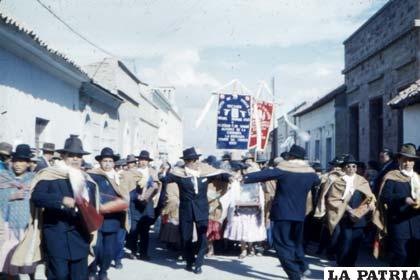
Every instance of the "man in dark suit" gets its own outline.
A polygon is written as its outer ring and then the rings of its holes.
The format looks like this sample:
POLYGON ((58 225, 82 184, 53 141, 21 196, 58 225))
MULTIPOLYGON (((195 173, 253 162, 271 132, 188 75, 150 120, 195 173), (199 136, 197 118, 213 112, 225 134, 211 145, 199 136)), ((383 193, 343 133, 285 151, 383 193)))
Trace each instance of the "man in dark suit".
POLYGON ((181 157, 185 162, 185 166, 181 168, 176 167, 164 178, 166 184, 175 183, 179 186, 180 197, 179 214, 181 233, 183 243, 184 255, 187 263, 186 270, 193 271, 193 263, 195 263, 194 273, 198 274, 202 273, 202 268, 203 260, 207 247, 207 239, 206 235, 208 226, 209 208, 207 194, 208 185, 209 181, 214 180, 229 181, 231 175, 220 170, 215 169, 206 164, 200 163, 198 160, 201 155, 196 153, 195 148, 190 148, 183 151, 183 157, 181 157), (198 237, 197 243, 198 249, 197 257, 195 260, 192 243, 193 231, 193 223, 195 223, 198 237))
POLYGON ((304 159, 305 155, 305 149, 299 146, 293 145, 288 154, 288 160, 281 162, 275 169, 266 169, 258 172, 250 173, 244 176, 244 183, 252 183, 276 180, 276 190, 270 214, 270 218, 273 223, 272 236, 273 234, 273 244, 283 268, 290 279, 300 279, 302 274, 309 275, 308 265, 304 259, 303 240, 303 226, 305 217, 308 194, 313 188, 320 184, 320 180, 318 176, 304 159))
POLYGON ((39 156, 39 160, 35 169, 34 172, 37 172, 41 170, 50 166, 51 166, 50 163, 54 155, 55 147, 56 146, 52 143, 44 143, 42 148, 43 154, 40 158, 39 156))
POLYGON ((400 267, 406 266, 415 267, 419 265, 420 259, 420 197, 412 197, 415 193, 419 194, 420 190, 420 179, 418 174, 413 170, 415 161, 417 158, 415 146, 411 144, 404 144, 398 154, 399 170, 395 170, 388 173, 384 178, 384 184, 378 201, 384 206, 387 224, 387 229, 392 256, 390 265, 400 267), (413 192, 413 188, 418 190, 413 192))
POLYGON ((90 236, 83 226, 81 217, 76 208, 76 198, 82 197, 94 205, 96 184, 86 179, 86 174, 80 170, 82 162, 82 156, 89 154, 83 150, 82 142, 76 135, 72 135, 65 142, 65 147, 58 151, 62 154, 65 165, 61 167, 52 167, 42 170, 42 174, 38 174, 39 180, 32 193, 31 200, 36 207, 43 208, 43 224, 42 231, 44 251, 46 253, 47 265, 47 279, 79 279, 84 280, 88 278, 88 259, 90 236))
POLYGON ((382 165, 382 166, 377 175, 374 179, 372 189, 373 193, 377 196, 378 195, 380 190, 380 186, 382 185, 384 176, 390 171, 399 169, 398 163, 394 160, 394 154, 392 150, 387 148, 385 148, 380 152, 379 156, 379 160, 382 165))
MULTIPOLYGON (((89 174, 97 184, 99 189, 100 203, 100 211, 104 216, 104 221, 101 227, 98 231, 97 240, 95 247, 95 254, 96 258, 89 268, 89 279, 95 280, 97 276, 99 280, 108 280, 107 272, 110 267, 111 263, 115 256, 118 249, 118 233, 123 227, 125 220, 125 214, 124 210, 120 211, 116 211, 110 207, 112 204, 122 200, 122 194, 119 188, 119 174, 114 170, 115 162, 120 159, 120 156, 115 154, 111 148, 107 147, 102 149, 101 153, 94 158, 100 163, 100 168, 90 170, 89 174)), ((125 202, 128 208, 128 201, 125 202)))

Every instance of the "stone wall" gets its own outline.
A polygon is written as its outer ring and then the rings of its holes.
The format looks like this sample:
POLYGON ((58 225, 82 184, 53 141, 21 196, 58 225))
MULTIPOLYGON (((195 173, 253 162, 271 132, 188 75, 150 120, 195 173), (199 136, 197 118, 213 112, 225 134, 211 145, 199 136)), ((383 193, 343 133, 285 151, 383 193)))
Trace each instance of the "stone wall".
MULTIPOLYGON (((418 16, 420 2, 413 0, 402 1, 395 0, 388 3, 348 39, 344 42, 345 48, 345 83, 347 87, 347 111, 348 122, 352 122, 349 112, 350 106, 359 106, 359 154, 355 156, 364 161, 370 160, 372 156, 380 147, 373 146, 378 142, 374 139, 370 139, 372 134, 370 126, 372 119, 370 112, 371 99, 382 98, 382 106, 383 147, 388 147, 397 150, 402 140, 402 113, 387 106, 387 102, 402 89, 418 79, 419 75, 417 54, 419 42, 418 30, 415 26, 415 20, 418 16)), ((352 141, 345 143, 350 151, 350 145, 352 141)))

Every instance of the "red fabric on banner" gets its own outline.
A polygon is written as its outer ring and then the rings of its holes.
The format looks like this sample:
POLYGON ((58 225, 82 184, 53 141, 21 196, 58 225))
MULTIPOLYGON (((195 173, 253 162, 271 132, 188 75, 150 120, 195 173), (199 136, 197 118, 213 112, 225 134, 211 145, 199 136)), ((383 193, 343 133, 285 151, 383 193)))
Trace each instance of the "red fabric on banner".
MULTIPOLYGON (((264 101, 258 101, 256 105, 257 107, 257 114, 259 114, 260 121, 261 135, 261 144, 259 149, 264 151, 268 141, 268 135, 270 131, 273 114, 273 103, 264 101)), ((255 115, 253 111, 251 122, 251 129, 249 141, 249 148, 255 148, 257 145, 257 128, 255 115)))

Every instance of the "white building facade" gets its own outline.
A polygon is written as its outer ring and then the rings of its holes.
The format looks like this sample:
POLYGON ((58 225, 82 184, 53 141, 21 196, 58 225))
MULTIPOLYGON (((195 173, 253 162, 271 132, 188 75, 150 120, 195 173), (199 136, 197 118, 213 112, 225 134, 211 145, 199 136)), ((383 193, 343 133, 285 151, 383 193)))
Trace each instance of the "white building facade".
POLYGON ((177 162, 182 154, 183 142, 183 129, 182 120, 177 111, 174 100, 175 91, 175 87, 160 87, 152 90, 154 103, 159 107, 159 130, 158 137, 159 159, 168 161, 173 164, 177 162))
POLYGON ((138 155, 141 150, 148 150, 153 158, 169 160, 174 163, 182 153, 182 121, 175 109, 174 96, 174 88, 154 89, 141 81, 119 60, 111 58, 89 65, 82 69, 59 53, 50 49, 30 31, 0 15, 0 127, 0 140, 14 144, 26 143, 39 150, 45 142, 55 143, 57 148, 62 148, 65 140, 71 134, 79 135, 85 150, 92 153, 84 158, 89 162, 94 163, 94 158, 105 147, 110 147, 123 157, 132 154, 138 155))
MULTIPOLYGON (((90 77, 75 64, 60 54, 50 49, 43 43, 32 35, 30 31, 23 28, 6 17, 0 17, 0 124, 2 128, 0 132, 0 141, 5 141, 14 145, 26 143, 35 148, 40 148, 45 141, 55 143, 57 148, 62 148, 65 140, 71 134, 80 135, 83 139, 86 116, 90 113, 89 119, 93 122, 98 122, 99 114, 102 121, 102 125, 107 118, 102 115, 107 114, 117 119, 115 114, 122 100, 103 89, 90 83, 90 77), (82 92, 83 84, 86 90, 82 92)), ((109 133, 108 139, 110 143, 115 142, 118 135, 109 133)), ((98 129, 94 137, 100 139, 103 135, 103 130, 98 129)), ((88 145, 85 149, 93 153, 97 152, 88 145)), ((115 127, 115 123, 109 122, 109 127, 115 127)), ((92 139, 92 144, 96 141, 92 139)))

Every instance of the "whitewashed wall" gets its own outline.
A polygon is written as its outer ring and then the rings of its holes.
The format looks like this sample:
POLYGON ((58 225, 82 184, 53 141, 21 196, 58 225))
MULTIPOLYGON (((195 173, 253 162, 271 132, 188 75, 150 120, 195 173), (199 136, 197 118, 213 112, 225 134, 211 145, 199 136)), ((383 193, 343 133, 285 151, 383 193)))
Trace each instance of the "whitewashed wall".
POLYGON ((35 143, 35 120, 37 117, 49 120, 47 127, 43 133, 40 142, 54 142, 59 148, 63 147, 65 139, 71 134, 81 134, 81 128, 80 114, 78 110, 79 106, 79 87, 65 82, 21 58, 0 48, 0 102, 3 115, 0 116, 0 141, 6 141, 16 145, 20 143, 27 143, 34 147, 35 143))
MULTIPOLYGON (((297 118, 297 124, 299 128, 310 133, 311 137, 309 141, 309 145, 308 158, 311 162, 315 160, 315 146, 316 140, 320 140, 320 161, 324 168, 327 167, 327 162, 330 160, 326 158, 326 139, 330 137, 332 138, 331 157, 335 157, 335 116, 334 99, 320 107, 297 118)), ((305 142, 298 138, 296 141, 299 145, 305 147, 305 142)))

